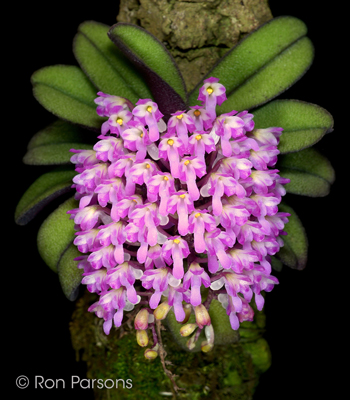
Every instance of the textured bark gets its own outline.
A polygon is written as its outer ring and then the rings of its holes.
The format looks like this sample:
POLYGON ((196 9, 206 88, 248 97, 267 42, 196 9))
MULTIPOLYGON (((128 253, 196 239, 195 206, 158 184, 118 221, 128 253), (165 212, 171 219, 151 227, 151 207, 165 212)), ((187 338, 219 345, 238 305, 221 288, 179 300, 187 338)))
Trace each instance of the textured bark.
POLYGON ((188 90, 192 90, 196 83, 204 77, 218 60, 244 36, 273 17, 268 5, 268 0, 179 0, 121 0, 119 13, 117 17, 117 22, 127 22, 139 25, 149 31, 165 44, 174 57, 184 78, 188 90))

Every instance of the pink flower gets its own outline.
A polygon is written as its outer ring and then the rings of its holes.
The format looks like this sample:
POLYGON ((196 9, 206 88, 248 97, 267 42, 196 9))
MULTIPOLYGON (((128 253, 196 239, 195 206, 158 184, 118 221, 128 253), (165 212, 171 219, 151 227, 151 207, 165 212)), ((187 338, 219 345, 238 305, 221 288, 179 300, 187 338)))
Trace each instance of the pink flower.
POLYGON ((197 306, 201 304, 202 300, 201 299, 201 295, 200 290, 202 283, 206 287, 210 287, 210 277, 198 263, 191 263, 190 267, 184 276, 183 283, 183 287, 186 291, 191 286, 191 303, 193 306, 197 306))
POLYGON ((201 130, 197 131, 190 137, 188 147, 188 152, 191 154, 197 154, 195 155, 203 160, 205 159, 205 153, 210 153, 216 150, 215 142, 214 141, 213 137, 201 130))
POLYGON ((208 252, 208 268, 211 273, 217 272, 219 268, 219 261, 222 267, 227 269, 231 268, 232 263, 231 259, 226 252, 227 249, 233 246, 234 240, 226 233, 218 228, 213 230, 205 233, 204 238, 208 252))
POLYGON ((122 108, 127 110, 128 109, 132 107, 132 106, 131 102, 126 99, 122 97, 106 94, 102 92, 98 92, 99 97, 95 99, 95 103, 98 105, 96 110, 98 115, 103 116, 101 117, 108 116, 109 116, 110 112, 111 109, 116 106, 122 106, 122 108))
POLYGON ((116 134, 118 136, 128 127, 127 123, 131 120, 132 116, 131 112, 125 109, 121 106, 114 106, 109 110, 109 119, 102 124, 101 131, 102 135, 106 135, 110 130, 110 133, 116 134))
POLYGON ((147 152, 147 146, 152 143, 149 137, 148 131, 147 131, 144 126, 141 122, 133 121, 129 121, 129 128, 122 132, 122 137, 124 141, 124 146, 132 151, 136 151, 136 161, 142 161, 146 158, 147 152))
POLYGON ((204 253, 206 249, 206 244, 204 238, 204 233, 213 231, 216 227, 216 222, 214 217, 205 210, 194 210, 191 214, 189 220, 189 232, 194 234, 194 246, 197 253, 204 253))
POLYGON ((208 112, 213 121, 216 116, 216 110, 215 112, 216 105, 220 105, 227 99, 225 94, 226 90, 222 84, 218 83, 219 79, 212 77, 205 80, 203 85, 199 92, 198 100, 202 101, 204 103, 206 111, 208 112))
POLYGON ((157 123, 164 115, 159 111, 157 104, 150 99, 144 99, 138 101, 132 111, 132 114, 145 125, 147 125, 149 130, 149 137, 151 142, 156 142, 159 138, 159 131, 157 123))
POLYGON ((176 133, 181 140, 184 145, 185 149, 187 149, 188 143, 188 132, 193 132, 196 128, 193 120, 191 116, 186 114, 185 111, 177 111, 176 113, 170 114, 173 116, 169 118, 167 126, 169 135, 176 133))
POLYGON ((236 195, 240 198, 245 197, 246 193, 244 188, 238 181, 233 178, 228 174, 226 174, 215 172, 210 175, 209 182, 202 187, 200 191, 201 195, 205 197, 212 196, 212 200, 213 212, 215 216, 219 216, 222 212, 222 198, 225 194, 228 196, 236 195))
POLYGON ((178 236, 176 237, 169 237, 167 241, 164 244, 162 248, 162 254, 164 258, 169 264, 173 261, 173 275, 176 279, 180 279, 184 276, 183 261, 190 253, 189 248, 187 242, 183 239, 178 236))
POLYGON ((168 173, 157 172, 157 175, 153 175, 148 182, 147 187, 148 191, 147 192, 147 197, 150 202, 157 201, 159 195, 160 200, 159 209, 159 213, 164 216, 168 214, 167 209, 167 204, 170 196, 176 192, 174 184, 174 178, 168 173))
POLYGON ((170 196, 167 207, 167 212, 174 214, 177 212, 178 218, 178 230, 179 234, 183 236, 187 235, 188 231, 188 214, 192 212, 194 209, 193 201, 188 193, 184 191, 180 191, 170 196))
POLYGON ((210 129, 212 126, 213 122, 211 117, 207 110, 206 111, 203 107, 197 106, 192 106, 194 107, 190 107, 190 109, 187 114, 191 117, 195 125, 196 131, 201 131, 210 129))
POLYGON ((179 157, 185 155, 185 149, 184 144, 181 139, 175 136, 171 136, 170 134, 164 134, 159 145, 159 157, 170 162, 170 172, 174 178, 179 178, 179 157))
POLYGON ((116 267, 108 271, 106 281, 111 288, 118 289, 124 287, 126 288, 127 298, 131 303, 136 304, 138 300, 134 284, 136 280, 142 278, 143 272, 139 269, 133 268, 128 262, 124 262, 116 267))
POLYGON ((208 311, 212 299, 217 298, 225 309, 233 329, 238 329, 240 322, 253 320, 254 312, 250 304, 253 300, 260 311, 265 301, 261 293, 271 291, 278 281, 271 273, 271 256, 276 254, 283 245, 284 228, 290 214, 277 211, 285 190, 284 185, 290 181, 278 175, 279 170, 273 169, 279 153, 277 146, 283 128, 254 129, 254 116, 246 110, 239 112, 233 110, 217 116, 215 108, 226 100, 226 89, 215 77, 205 80, 198 97, 202 104, 186 110, 172 110, 167 123, 163 121, 162 106, 149 99, 140 99, 135 106, 127 99, 99 92, 96 101, 98 115, 109 118, 102 124, 99 139, 92 150, 71 150, 77 174, 72 181, 80 207, 69 212, 77 231, 74 243, 83 255, 77 258, 78 268, 83 270, 82 283, 100 299, 88 309, 102 319, 104 332, 108 334, 113 326, 118 327, 131 319, 124 319, 124 312, 130 311, 142 300, 142 308, 137 310, 134 325, 138 333, 138 343, 143 347, 148 341, 147 329, 153 332, 153 349, 157 348, 157 336, 153 318, 163 319, 172 307, 177 321, 187 323, 192 309, 195 314, 197 331, 188 342, 189 349, 193 348, 202 328, 208 340, 201 346, 204 352, 213 347, 214 331, 208 311), (201 293, 203 287, 207 288, 208 294, 204 304, 201 293))
POLYGON ((200 196, 199 190, 196 183, 196 177, 202 178, 206 173, 206 167, 205 162, 201 159, 192 155, 191 157, 186 157, 182 158, 180 163, 179 170, 179 177, 181 181, 186 182, 188 190, 190 196, 192 201, 198 200, 200 196))
POLYGON ((150 299, 149 304, 152 309, 155 309, 159 304, 162 294, 168 287, 169 282, 173 277, 171 273, 169 268, 165 267, 166 268, 150 269, 146 270, 141 279, 143 287, 147 289, 153 288, 154 292, 150 299))
POLYGON ((115 138, 110 136, 106 137, 104 136, 99 136, 99 138, 104 138, 98 142, 94 145, 94 149, 96 152, 96 158, 104 162, 110 161, 112 162, 119 159, 119 157, 125 154, 125 148, 121 139, 115 138))

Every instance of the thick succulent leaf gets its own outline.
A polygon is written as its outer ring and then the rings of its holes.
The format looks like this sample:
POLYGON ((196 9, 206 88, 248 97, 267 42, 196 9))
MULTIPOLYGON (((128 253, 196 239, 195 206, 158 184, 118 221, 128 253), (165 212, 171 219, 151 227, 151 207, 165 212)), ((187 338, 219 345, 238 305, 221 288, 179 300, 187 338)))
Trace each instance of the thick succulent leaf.
POLYGON ((187 98, 185 84, 181 74, 172 56, 160 41, 144 29, 135 25, 124 23, 118 23, 112 26, 108 34, 111 40, 138 69, 143 76, 152 92, 154 98, 163 114, 167 115, 186 108, 186 100, 187 98))
POLYGON ((73 241, 75 232, 73 220, 69 219, 68 211, 78 207, 78 203, 74 198, 70 198, 63 203, 53 212, 45 220, 38 231, 37 242, 39 253, 42 258, 45 262, 53 271, 57 272, 57 266, 62 254, 73 241))
POLYGON ((91 83, 81 69, 75 66, 63 65, 55 65, 53 66, 45 67, 37 71, 33 74, 31 79, 34 95, 41 105, 58 117, 84 127, 98 131, 105 119, 97 115, 94 100, 97 96, 95 87, 91 83))
POLYGON ((215 334, 215 344, 225 344, 234 343, 239 340, 239 335, 237 331, 233 330, 230 323, 229 318, 225 310, 219 301, 214 299, 210 305, 209 313, 214 330, 215 334))
POLYGON ((92 133, 77 126, 65 121, 57 120, 35 134, 30 141, 28 145, 28 150, 23 159, 24 164, 37 165, 46 165, 69 164, 72 153, 68 150, 73 149, 91 149, 96 141, 96 134, 90 134, 92 133))
POLYGON ((53 165, 70 164, 70 158, 73 156, 69 149, 92 149, 92 145, 81 143, 61 143, 57 144, 52 144, 39 146, 31 149, 26 153, 23 159, 23 163, 30 165, 53 165))
POLYGON ((55 144, 62 143, 90 143, 92 144, 96 142, 96 135, 90 131, 85 130, 81 128, 66 121, 61 120, 57 120, 52 123, 41 130, 34 135, 29 142, 27 148, 29 150, 38 146, 55 144))
POLYGON ((297 100, 275 100, 261 107, 254 111, 255 128, 261 129, 271 127, 282 127, 284 130, 280 138, 280 142, 278 148, 282 154, 298 151, 313 145, 317 142, 327 133, 333 131, 333 119, 330 113, 321 107, 317 105, 297 100))
POLYGON ((301 270, 305 268, 307 260, 307 256, 308 242, 305 230, 299 218, 293 209, 282 202, 279 206, 279 211, 290 213, 289 222, 285 226, 284 230, 288 234, 280 237, 284 240, 284 245, 275 256, 278 259, 284 264, 294 269, 301 270))
POLYGON ((80 284, 81 284, 82 274, 83 270, 77 268, 78 261, 73 260, 81 255, 81 254, 73 243, 64 251, 58 263, 57 268, 60 283, 64 294, 70 301, 74 301, 78 297, 80 284))
POLYGON ((328 195, 331 185, 335 179, 335 172, 328 159, 326 158, 313 148, 308 148, 298 152, 284 155, 279 158, 278 167, 281 176, 290 179, 290 183, 285 185, 287 192, 300 195, 304 195, 314 197, 320 197, 328 195))
POLYGON ((277 56, 250 78, 230 95, 219 112, 224 113, 234 109, 238 111, 249 110, 267 102, 278 95, 283 92, 295 83, 306 71, 312 63, 314 52, 312 43, 306 36, 293 44, 277 56))
POLYGON ((105 93, 121 96, 126 98, 135 103, 141 98, 152 98, 151 92, 135 67, 111 41, 107 34, 110 27, 101 23, 93 21, 86 21, 79 26, 77 35, 75 36, 73 44, 73 49, 75 56, 81 67, 95 86, 101 91, 105 93))
MULTIPOLYGON (((208 73, 206 77, 212 76, 220 79, 220 83, 226 87, 228 100, 217 109, 219 114, 228 112, 233 109, 238 111, 254 108, 268 101, 289 87, 305 73, 313 59, 313 47, 309 39, 305 37, 307 29, 304 23, 296 18, 288 16, 282 16, 269 21, 248 35, 226 54, 212 70, 208 73)), ((190 95, 190 104, 196 103, 200 83, 190 95)))
POLYGON ((283 263, 275 257, 273 256, 271 256, 271 265, 272 269, 279 272, 281 271, 283 267, 283 263))
POLYGON ((15 211, 15 220, 18 225, 25 225, 30 221, 38 214, 40 210, 53 200, 61 195, 62 195, 71 191, 72 180, 76 173, 73 168, 61 167, 40 176, 26 191, 23 195, 18 204, 15 211))

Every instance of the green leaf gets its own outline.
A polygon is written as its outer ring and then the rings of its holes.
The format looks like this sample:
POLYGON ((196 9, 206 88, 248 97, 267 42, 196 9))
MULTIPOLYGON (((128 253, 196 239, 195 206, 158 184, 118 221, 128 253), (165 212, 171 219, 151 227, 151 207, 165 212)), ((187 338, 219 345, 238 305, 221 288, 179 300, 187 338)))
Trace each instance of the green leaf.
POLYGON ((72 153, 68 150, 73 149, 92 149, 93 145, 96 141, 96 135, 88 131, 65 121, 58 120, 39 131, 33 136, 28 145, 28 150, 23 159, 23 163, 31 165, 46 165, 69 164, 72 153))
POLYGON ((283 263, 275 257, 273 256, 271 256, 271 265, 272 269, 279 272, 281 271, 283 267, 283 263))
POLYGON ((285 185, 285 189, 290 193, 314 197, 321 197, 329 194, 331 184, 335 181, 335 172, 328 159, 326 158, 313 148, 308 148, 299 152, 287 154, 280 157, 278 163, 277 167, 280 171, 280 175, 286 178, 290 179, 290 183, 285 185))
POLYGON ((56 121, 47 126, 43 129, 36 133, 31 139, 28 144, 27 148, 29 150, 38 146, 62 143, 89 143, 94 144, 96 141, 96 135, 90 131, 84 130, 77 126, 65 121, 61 120, 56 120, 56 121))
POLYGON ((214 330, 215 334, 215 344, 225 344, 234 343, 239 340, 239 336, 238 332, 233 330, 230 323, 229 318, 225 310, 222 305, 219 301, 214 299, 210 305, 209 313, 214 330))
POLYGON ((333 127, 333 119, 329 112, 317 105, 297 100, 275 100, 261 107, 254 111, 255 128, 260 129, 271 127, 282 127, 284 130, 280 138, 278 148, 282 154, 298 151, 313 145, 317 142, 327 133, 332 131, 333 127))
POLYGON ((92 149, 92 145, 81 143, 60 143, 58 144, 52 144, 39 146, 32 149, 27 152, 24 157, 23 160, 24 163, 30 165, 49 165, 70 164, 70 158, 73 156, 69 149, 92 149))
MULTIPOLYGON (((283 16, 271 20, 248 35, 226 54, 212 70, 207 74, 206 78, 212 76, 220 79, 220 83, 226 87, 227 100, 217 110, 219 114, 228 112, 233 109, 238 111, 254 108, 268 101, 288 88, 305 73, 313 59, 313 47, 309 39, 305 37, 307 29, 304 23, 295 17, 283 16)), ((196 103, 200 83, 190 95, 190 105, 196 103)))
POLYGON ((73 49, 75 56, 81 67, 96 87, 105 93, 124 97, 135 103, 141 98, 151 98, 152 96, 150 91, 146 84, 139 74, 135 67, 111 41, 107 34, 110 27, 106 25, 93 21, 86 21, 79 26, 77 35, 75 36, 73 44, 73 49))
POLYGON ((38 232, 37 241, 39 253, 46 264, 55 272, 57 272, 57 265, 63 253, 73 241, 75 232, 73 220, 69 219, 68 211, 78 207, 78 203, 74 198, 70 198, 59 206, 55 211, 51 213, 41 226, 38 232))
POLYGON ((72 180, 76 173, 72 168, 57 168, 57 169, 42 175, 29 187, 23 195, 18 204, 15 211, 15 222, 20 225, 25 225, 37 215, 39 211, 54 199, 65 193, 71 192, 72 180))
POLYGON ((308 242, 305 230, 299 218, 293 209, 284 203, 280 203, 278 211, 285 212, 292 214, 288 217, 289 221, 285 226, 284 230, 288 234, 285 236, 281 236, 284 242, 284 246, 280 250, 275 256, 278 259, 284 264, 294 269, 301 270, 305 268, 307 260, 307 256, 308 242))
POLYGON ((81 284, 83 270, 77 268, 78 261, 73 260, 82 255, 78 250, 74 244, 71 244, 64 252, 59 260, 57 267, 58 274, 60 283, 64 294, 70 301, 74 301, 78 297, 80 284, 81 284))
POLYGON ((87 128, 99 131, 101 125, 106 119, 98 116, 96 112, 96 105, 93 100, 97 97, 96 90, 80 68, 75 66, 61 65, 45 67, 33 73, 31 80, 34 95, 41 105, 58 117, 87 128))
POLYGON ((233 109, 239 111, 252 109, 267 102, 271 99, 283 92, 295 83, 306 71, 312 63, 314 52, 311 41, 306 36, 289 47, 273 59, 253 76, 248 79, 245 83, 234 91, 228 98, 219 112, 222 113, 228 112, 233 109))
POLYGON ((162 114, 169 114, 185 108, 187 96, 184 80, 173 58, 167 49, 158 39, 142 28, 135 25, 124 23, 119 23, 112 26, 109 32, 109 37, 113 42, 123 53, 138 69, 145 79, 152 92, 154 98, 161 110, 162 114))

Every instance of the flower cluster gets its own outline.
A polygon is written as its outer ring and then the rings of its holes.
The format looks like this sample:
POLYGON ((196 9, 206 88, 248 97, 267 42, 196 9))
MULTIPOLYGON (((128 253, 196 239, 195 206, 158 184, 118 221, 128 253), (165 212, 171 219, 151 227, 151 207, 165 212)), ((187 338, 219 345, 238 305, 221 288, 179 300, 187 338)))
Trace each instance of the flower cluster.
POLYGON ((226 311, 233 329, 237 330, 241 321, 252 320, 254 313, 250 303, 253 297, 259 311, 265 302, 261 291, 269 292, 279 280, 271 274, 270 256, 278 252, 283 243, 281 236, 289 214, 278 212, 278 206, 285 191, 283 185, 289 181, 281 178, 274 167, 279 152, 277 146, 283 128, 254 129, 253 115, 247 111, 239 112, 233 111, 217 116, 216 107, 226 100, 225 89, 216 78, 208 78, 200 90, 198 100, 203 104, 186 110, 174 110, 166 124, 156 103, 149 99, 139 100, 135 106, 123 98, 99 92, 96 101, 98 115, 109 118, 103 123, 99 140, 91 150, 75 150, 71 160, 76 166, 77 174, 73 180, 79 207, 69 212, 74 220, 77 231, 74 243, 82 254, 77 267, 84 269, 82 283, 99 295, 99 300, 88 309, 104 320, 103 329, 107 335, 113 324, 118 328, 123 322, 124 312, 134 310, 138 344, 145 347, 148 343, 148 330, 152 330, 154 347, 146 350, 145 355, 149 359, 157 356, 157 336, 154 321, 164 319, 171 308, 177 321, 183 323, 180 333, 187 337, 197 330, 187 343, 192 349, 203 328, 207 339, 202 344, 202 351, 208 351, 213 347, 214 333, 208 310, 213 299, 219 300, 226 311), (195 315, 195 323, 186 323, 192 311, 195 315))

